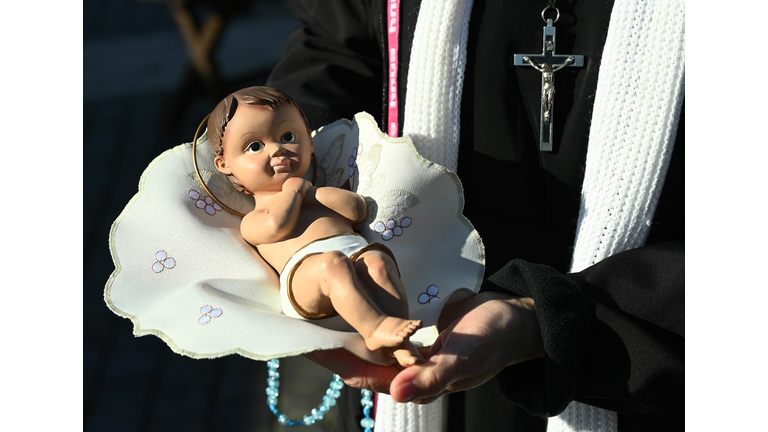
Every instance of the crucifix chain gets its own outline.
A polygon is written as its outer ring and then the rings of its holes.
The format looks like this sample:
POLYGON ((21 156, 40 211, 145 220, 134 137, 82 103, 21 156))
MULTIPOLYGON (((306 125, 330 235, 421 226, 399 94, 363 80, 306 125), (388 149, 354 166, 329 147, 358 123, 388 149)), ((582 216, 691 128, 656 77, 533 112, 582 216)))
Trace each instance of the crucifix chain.
POLYGON ((553 114, 555 87, 554 73, 565 67, 584 67, 584 55, 569 55, 555 54, 555 38, 556 34, 554 23, 559 20, 560 12, 554 5, 555 0, 550 0, 548 5, 541 13, 542 18, 547 24, 543 29, 543 45, 541 54, 514 54, 514 66, 529 66, 542 73, 541 96, 540 131, 540 150, 549 152, 553 150, 553 114), (551 8, 557 13, 554 20, 546 18, 546 14, 551 8))

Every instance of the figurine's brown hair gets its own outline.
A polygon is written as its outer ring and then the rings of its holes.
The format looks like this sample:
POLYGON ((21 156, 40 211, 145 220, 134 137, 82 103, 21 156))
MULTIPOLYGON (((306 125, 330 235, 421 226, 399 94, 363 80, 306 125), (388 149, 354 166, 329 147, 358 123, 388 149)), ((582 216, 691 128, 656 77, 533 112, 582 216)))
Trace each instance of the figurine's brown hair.
POLYGON ((239 103, 268 106, 273 110, 277 108, 281 103, 286 102, 290 103, 297 107, 303 118, 305 125, 309 130, 306 116, 301 108, 287 95, 273 88, 261 86, 255 86, 239 90, 229 95, 219 102, 210 115, 207 124, 209 144, 213 153, 214 157, 222 155, 223 151, 221 141, 226 127, 228 123, 234 116, 239 103))
MULTIPOLYGON (((211 113, 207 122, 208 138, 209 144, 215 159, 215 157, 223 155, 222 138, 226 127, 230 120, 234 117, 239 103, 268 106, 274 111, 281 103, 286 102, 292 104, 297 107, 302 116, 304 123, 311 135, 306 116, 302 109, 287 95, 271 87, 255 86, 239 90, 227 96, 221 101, 217 105, 211 113)), ((227 175, 237 190, 243 191, 242 185, 231 175, 227 175)))

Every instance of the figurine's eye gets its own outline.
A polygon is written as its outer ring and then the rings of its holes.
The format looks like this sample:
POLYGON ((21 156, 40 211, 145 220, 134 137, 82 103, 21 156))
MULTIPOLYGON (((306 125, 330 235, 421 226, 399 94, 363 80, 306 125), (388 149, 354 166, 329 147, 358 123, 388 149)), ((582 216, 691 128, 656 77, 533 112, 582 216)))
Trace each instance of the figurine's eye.
POLYGON ((248 153, 258 153, 262 151, 265 147, 263 143, 258 141, 254 141, 247 146, 246 151, 248 153))
POLYGON ((295 141, 296 137, 294 133, 290 132, 286 132, 282 137, 282 141, 285 143, 292 143, 295 141))

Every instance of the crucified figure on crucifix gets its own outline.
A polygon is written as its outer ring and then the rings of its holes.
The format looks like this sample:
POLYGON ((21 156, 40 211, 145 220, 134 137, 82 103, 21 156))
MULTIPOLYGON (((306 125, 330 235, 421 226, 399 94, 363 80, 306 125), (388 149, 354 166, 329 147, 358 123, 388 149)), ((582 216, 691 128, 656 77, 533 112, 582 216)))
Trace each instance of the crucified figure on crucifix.
POLYGON ((584 67, 584 55, 559 55, 555 53, 555 42, 556 30, 552 19, 546 19, 547 26, 543 28, 542 52, 538 54, 514 54, 514 66, 529 66, 542 73, 541 94, 541 114, 539 139, 540 143, 540 150, 549 152, 553 151, 553 109, 555 88, 554 83, 554 73, 565 67, 584 67))
POLYGON ((555 91, 554 82, 554 73, 574 62, 574 57, 572 56, 567 57, 563 63, 558 65, 554 65, 554 69, 549 63, 536 64, 529 56, 524 56, 523 61, 527 63, 532 67, 542 73, 543 80, 542 91, 542 101, 544 105, 544 113, 543 120, 545 124, 549 124, 551 117, 551 109, 555 91))

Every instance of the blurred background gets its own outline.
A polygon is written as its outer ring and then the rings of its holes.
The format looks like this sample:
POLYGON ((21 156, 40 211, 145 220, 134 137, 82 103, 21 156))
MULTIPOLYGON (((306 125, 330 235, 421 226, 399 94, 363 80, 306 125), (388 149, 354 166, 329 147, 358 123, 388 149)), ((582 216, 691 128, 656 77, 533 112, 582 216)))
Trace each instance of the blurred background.
MULTIPOLYGON (((180 0, 85 0, 83 4, 83 198, 84 310, 83 321, 83 423, 85 432, 194 431, 282 431, 290 429, 278 424, 266 405, 266 364, 235 355, 213 360, 196 360, 173 353, 157 336, 133 337, 131 321, 117 316, 108 309, 103 300, 103 288, 114 268, 107 243, 111 224, 138 190, 139 177, 151 161, 167 149, 192 140, 196 127, 221 98, 239 88, 264 84, 271 69, 279 59, 290 32, 299 24, 283 0, 186 1, 180 0)), ((296 421, 320 403, 332 374, 299 356, 281 361, 280 410, 296 421)), ((335 431, 335 409, 320 424, 298 430, 335 431)))

